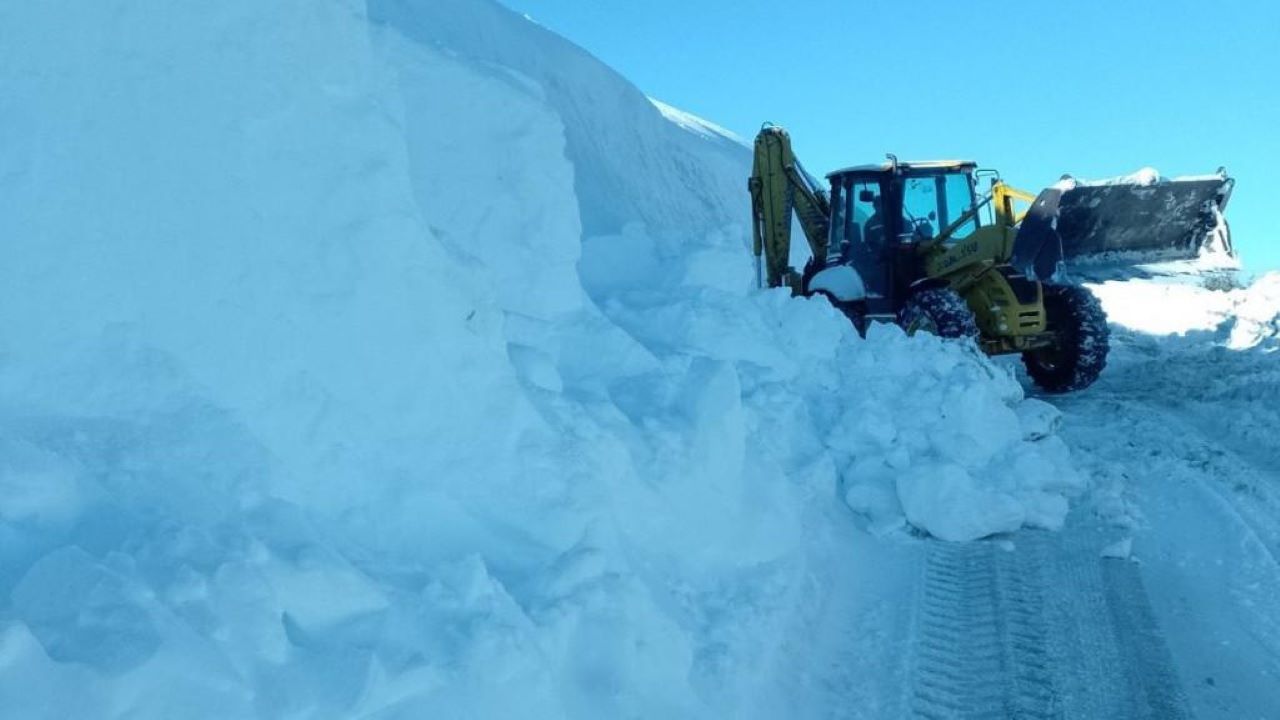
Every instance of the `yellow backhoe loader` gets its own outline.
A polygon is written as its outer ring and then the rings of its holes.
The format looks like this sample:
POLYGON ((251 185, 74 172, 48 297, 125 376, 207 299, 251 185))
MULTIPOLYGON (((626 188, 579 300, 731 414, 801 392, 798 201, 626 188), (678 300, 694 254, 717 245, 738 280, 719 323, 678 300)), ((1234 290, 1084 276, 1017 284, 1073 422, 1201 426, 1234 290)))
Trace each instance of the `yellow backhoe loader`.
POLYGON ((951 338, 973 338, 987 354, 1020 353, 1031 379, 1048 392, 1077 391, 1095 382, 1106 363, 1110 337, 1105 312, 1089 290, 1068 280, 1067 265, 1126 267, 1141 262, 1185 260, 1206 252, 1233 253, 1223 213, 1234 183, 1221 169, 1216 175, 1176 180, 1133 179, 1096 184, 1077 183, 1067 177, 1035 196, 1012 187, 970 161, 899 162, 892 154, 884 164, 856 166, 828 174, 829 190, 804 170, 784 129, 766 123, 755 140, 754 168, 749 183, 753 209, 754 248, 760 285, 790 288, 794 294, 825 296, 864 332, 870 321, 896 321, 909 332, 924 331, 951 338), (790 264, 792 220, 797 220, 809 244, 809 260, 799 272, 790 264), (978 177, 990 176, 989 190, 979 195, 978 177))

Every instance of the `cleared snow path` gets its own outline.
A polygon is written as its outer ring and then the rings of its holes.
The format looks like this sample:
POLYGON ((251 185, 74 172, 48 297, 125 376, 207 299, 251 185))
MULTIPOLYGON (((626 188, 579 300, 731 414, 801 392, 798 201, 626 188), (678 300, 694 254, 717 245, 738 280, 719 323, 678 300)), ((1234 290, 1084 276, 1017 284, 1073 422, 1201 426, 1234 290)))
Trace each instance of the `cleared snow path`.
POLYGON ((1264 349, 1232 350, 1215 345, 1212 332, 1165 338, 1120 331, 1114 333, 1111 367, 1089 392, 1054 400, 1067 416, 1062 433, 1081 469, 1093 476, 1093 514, 1117 527, 1129 526, 1135 567, 1149 591, 1155 621, 1166 630, 1170 652, 1197 718, 1274 718, 1280 703, 1280 494, 1275 395, 1280 392, 1280 353, 1264 349))

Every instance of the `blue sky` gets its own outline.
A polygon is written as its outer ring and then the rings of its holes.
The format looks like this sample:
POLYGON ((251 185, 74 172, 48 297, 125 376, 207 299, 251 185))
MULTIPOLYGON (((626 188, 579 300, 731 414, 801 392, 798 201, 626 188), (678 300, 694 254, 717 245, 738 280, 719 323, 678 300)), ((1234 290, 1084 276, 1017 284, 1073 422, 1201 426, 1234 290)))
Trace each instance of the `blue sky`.
POLYGON ((881 160, 887 151, 905 158, 966 157, 1000 170, 1010 183, 1035 191, 1067 172, 1085 178, 1126 174, 1148 165, 1167 175, 1211 173, 1223 164, 1238 181, 1227 215, 1248 270, 1280 269, 1280 204, 1273 196, 1280 150, 1280 1, 1082 1, 1073 3, 913 2, 854 0, 645 0, 502 0, 577 43, 625 75, 648 94, 719 123, 749 139, 766 119, 788 127, 804 163, 815 175, 845 165, 881 160))

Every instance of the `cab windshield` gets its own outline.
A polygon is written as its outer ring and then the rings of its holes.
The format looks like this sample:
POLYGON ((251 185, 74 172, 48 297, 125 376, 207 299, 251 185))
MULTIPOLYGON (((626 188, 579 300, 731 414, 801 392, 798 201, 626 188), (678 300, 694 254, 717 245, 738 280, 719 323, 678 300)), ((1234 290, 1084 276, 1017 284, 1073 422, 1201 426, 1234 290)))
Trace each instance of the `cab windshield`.
MULTIPOLYGON (((937 236, 974 206, 975 193, 970 174, 960 171, 913 175, 903 179, 903 200, 904 232, 913 232, 920 239, 929 239, 937 236)), ((954 231, 948 242, 960 241, 979 227, 976 214, 954 231)))

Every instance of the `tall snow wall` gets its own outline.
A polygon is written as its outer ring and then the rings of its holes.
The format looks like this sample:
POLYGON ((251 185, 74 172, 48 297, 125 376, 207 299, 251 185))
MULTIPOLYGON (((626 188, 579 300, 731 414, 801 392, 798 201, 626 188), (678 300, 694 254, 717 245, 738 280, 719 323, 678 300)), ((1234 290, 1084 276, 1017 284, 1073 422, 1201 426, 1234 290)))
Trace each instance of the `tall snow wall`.
POLYGON ((825 304, 753 291, 745 240, 747 149, 672 125, 627 81, 563 39, 487 0, 172 3, 110 0, 94 3, 7 3, 0 10, 0 709, 19 717, 772 717, 808 705, 783 689, 792 638, 811 631, 834 527, 857 526, 893 537, 911 521, 949 540, 1060 522, 1076 480, 1044 406, 1023 401, 1017 383, 965 348, 880 329, 865 343, 825 304))

